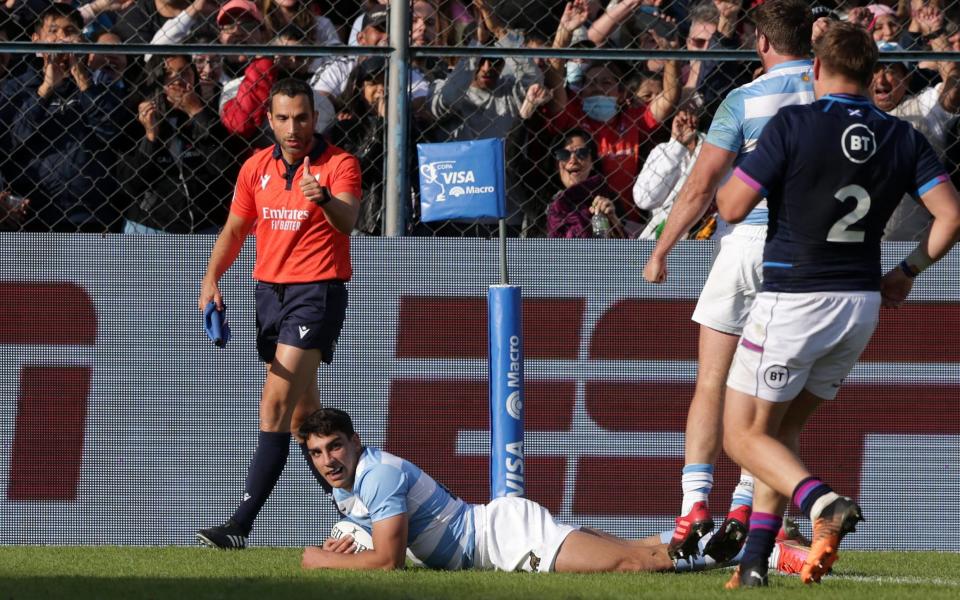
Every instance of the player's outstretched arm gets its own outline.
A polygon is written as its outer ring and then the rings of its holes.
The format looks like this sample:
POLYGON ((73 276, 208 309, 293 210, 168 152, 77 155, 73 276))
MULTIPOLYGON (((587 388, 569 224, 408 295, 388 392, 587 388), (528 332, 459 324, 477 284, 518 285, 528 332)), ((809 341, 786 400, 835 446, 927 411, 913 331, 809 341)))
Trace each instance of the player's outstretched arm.
POLYGON ((203 311, 210 301, 215 301, 218 310, 222 310, 223 302, 218 286, 219 279, 235 261, 241 250, 245 239, 254 223, 254 219, 245 219, 231 212, 212 249, 205 275, 202 281, 198 304, 199 310, 203 311))
POLYGON ((914 277, 947 254, 960 239, 960 195, 952 183, 948 180, 937 185, 922 195, 920 201, 931 214, 933 219, 927 234, 914 251, 882 278, 881 291, 884 306, 896 308, 903 303, 911 290, 914 277))
POLYGON ((669 253, 676 244, 704 214, 712 201, 721 180, 732 167, 737 154, 708 143, 704 143, 699 156, 688 178, 683 185, 673 206, 660 236, 644 269, 643 275, 647 282, 662 283, 667 278, 666 259, 669 253))
POLYGON ((329 540, 322 548, 313 546, 305 548, 302 560, 302 567, 306 569, 326 568, 331 569, 372 570, 394 570, 404 567, 406 558, 406 545, 409 522, 408 514, 404 513, 372 523, 373 549, 353 554, 348 551, 353 541, 329 540))

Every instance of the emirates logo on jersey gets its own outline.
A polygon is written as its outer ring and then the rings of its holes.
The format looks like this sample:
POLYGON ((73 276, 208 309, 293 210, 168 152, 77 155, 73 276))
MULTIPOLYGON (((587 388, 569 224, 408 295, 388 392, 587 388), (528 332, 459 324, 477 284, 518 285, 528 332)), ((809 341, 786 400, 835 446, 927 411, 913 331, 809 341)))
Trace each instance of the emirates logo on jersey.
POLYGON ((269 223, 270 229, 280 231, 298 231, 302 223, 309 217, 310 211, 303 209, 288 209, 284 208, 276 209, 263 207, 261 211, 261 218, 265 223, 269 223))

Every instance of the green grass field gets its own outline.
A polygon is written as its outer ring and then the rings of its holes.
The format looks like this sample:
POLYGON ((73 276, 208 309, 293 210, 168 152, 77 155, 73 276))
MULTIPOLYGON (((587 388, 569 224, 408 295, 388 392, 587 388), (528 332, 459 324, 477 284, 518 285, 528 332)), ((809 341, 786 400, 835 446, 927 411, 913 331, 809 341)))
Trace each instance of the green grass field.
POLYGON ((613 598, 730 598, 738 594, 754 597, 775 598, 825 597, 849 600, 889 598, 960 599, 960 553, 845 552, 831 575, 820 586, 802 586, 797 577, 773 576, 768 590, 724 591, 722 587, 730 572, 724 570, 693 574, 635 574, 575 575, 473 572, 448 573, 417 569, 391 573, 305 572, 299 568, 299 549, 250 549, 237 553, 198 548, 72 547, 0 547, 0 600, 46 599, 169 598, 184 600, 204 598, 276 600, 281 598, 318 599, 350 598, 397 599, 463 598, 520 600, 529 598, 572 599, 613 598))

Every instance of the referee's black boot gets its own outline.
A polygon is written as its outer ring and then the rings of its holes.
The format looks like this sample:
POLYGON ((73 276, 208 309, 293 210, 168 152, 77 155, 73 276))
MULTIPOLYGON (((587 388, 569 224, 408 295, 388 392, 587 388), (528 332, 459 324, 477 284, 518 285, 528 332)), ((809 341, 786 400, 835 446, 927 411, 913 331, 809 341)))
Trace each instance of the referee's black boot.
POLYGON ((228 519, 223 525, 201 529, 196 532, 196 537, 199 542, 208 546, 221 549, 235 549, 237 550, 246 548, 246 543, 249 531, 244 529, 232 519, 228 519))

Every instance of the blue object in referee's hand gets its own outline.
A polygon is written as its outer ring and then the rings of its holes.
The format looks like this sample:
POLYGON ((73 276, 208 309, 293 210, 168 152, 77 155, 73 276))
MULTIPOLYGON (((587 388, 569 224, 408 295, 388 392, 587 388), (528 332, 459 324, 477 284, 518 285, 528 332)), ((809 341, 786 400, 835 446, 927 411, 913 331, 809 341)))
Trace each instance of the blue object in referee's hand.
POLYGON ((204 328, 207 335, 216 346, 223 348, 232 337, 230 328, 225 315, 226 308, 224 305, 223 310, 218 311, 215 302, 211 300, 205 308, 204 313, 204 328))

